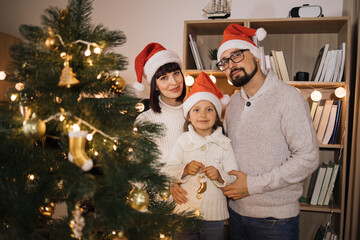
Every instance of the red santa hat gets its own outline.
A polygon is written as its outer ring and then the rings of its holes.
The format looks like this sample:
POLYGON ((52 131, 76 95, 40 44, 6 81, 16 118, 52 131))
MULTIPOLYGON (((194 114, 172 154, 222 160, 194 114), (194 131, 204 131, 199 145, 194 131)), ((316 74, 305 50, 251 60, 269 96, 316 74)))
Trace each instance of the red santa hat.
POLYGON ((223 36, 223 40, 218 50, 217 56, 219 61, 223 52, 229 49, 235 48, 240 49, 249 49, 250 51, 255 57, 260 59, 260 52, 258 48, 254 42, 249 38, 255 36, 261 42, 267 35, 266 31, 262 28, 258 28, 257 30, 249 28, 237 24, 231 23, 224 31, 223 36))
POLYGON ((150 85, 152 78, 158 69, 162 66, 168 63, 172 63, 173 62, 179 64, 180 68, 182 67, 182 64, 178 54, 173 51, 165 49, 161 44, 153 42, 147 45, 138 55, 135 59, 135 69, 137 77, 137 82, 134 83, 133 87, 138 91, 144 91, 145 89, 144 84, 143 86, 142 81, 143 75, 150 85))
POLYGON ((217 86, 213 82, 207 74, 203 72, 201 72, 196 79, 195 82, 183 103, 183 111, 185 118, 186 118, 189 111, 196 103, 202 100, 207 100, 211 102, 214 106, 220 118, 222 110, 222 106, 228 105, 230 98, 227 94, 223 95, 217 86))

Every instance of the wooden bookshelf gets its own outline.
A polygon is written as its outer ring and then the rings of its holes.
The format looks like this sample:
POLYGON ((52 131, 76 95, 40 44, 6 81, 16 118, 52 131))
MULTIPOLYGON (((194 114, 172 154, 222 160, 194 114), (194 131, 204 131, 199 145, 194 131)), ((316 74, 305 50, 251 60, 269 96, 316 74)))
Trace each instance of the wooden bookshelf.
POLYGON ((229 84, 224 74, 216 70, 209 70, 210 62, 207 51, 211 48, 218 48, 221 42, 224 29, 231 23, 235 23, 256 29, 262 26, 267 32, 267 37, 258 44, 264 47, 266 55, 272 50, 283 50, 291 80, 299 72, 308 72, 311 77, 320 48, 325 44, 329 43, 329 49, 340 49, 341 43, 346 42, 346 55, 343 82, 316 82, 306 81, 302 82, 292 81, 286 82, 298 89, 306 100, 310 102, 310 94, 314 89, 321 90, 324 99, 337 99, 334 94, 334 90, 338 87, 346 88, 347 94, 342 100, 342 116, 340 130, 341 140, 336 144, 320 144, 320 162, 336 161, 340 166, 334 189, 333 199, 328 206, 315 206, 302 203, 300 207, 300 240, 313 239, 319 226, 330 221, 338 235, 338 239, 343 239, 344 233, 345 199, 345 194, 347 175, 347 157, 348 119, 349 107, 348 100, 353 91, 349 88, 350 74, 350 17, 323 17, 321 18, 288 18, 266 19, 240 19, 184 21, 184 33, 183 58, 185 75, 192 75, 195 79, 201 70, 197 70, 188 42, 188 35, 191 33, 197 43, 198 49, 205 68, 204 72, 214 75, 217 79, 216 84, 222 92, 230 95, 240 88, 235 88, 229 84))

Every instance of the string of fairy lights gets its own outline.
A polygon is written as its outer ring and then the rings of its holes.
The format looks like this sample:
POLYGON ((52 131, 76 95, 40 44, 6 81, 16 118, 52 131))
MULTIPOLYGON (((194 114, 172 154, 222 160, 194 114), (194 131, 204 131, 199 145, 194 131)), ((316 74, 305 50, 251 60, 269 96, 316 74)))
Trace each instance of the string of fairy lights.
MULTIPOLYGON (((322 99, 322 95, 321 90, 332 88, 334 88, 333 86, 331 87, 323 87, 319 88, 319 87, 316 88, 308 84, 301 83, 300 85, 305 86, 309 88, 312 88, 313 90, 310 96, 312 101, 318 102, 319 101, 322 99)), ((345 97, 347 92, 345 88, 341 86, 339 86, 335 88, 334 93, 336 97, 340 99, 345 97)), ((190 87, 193 85, 195 81, 194 77, 189 74, 187 74, 185 78, 185 82, 186 86, 190 87)), ((209 76, 212 81, 213 81, 215 85, 217 80, 216 77, 214 75, 210 74, 209 76)), ((228 84, 232 86, 233 86, 232 82, 228 79, 227 80, 228 84)))

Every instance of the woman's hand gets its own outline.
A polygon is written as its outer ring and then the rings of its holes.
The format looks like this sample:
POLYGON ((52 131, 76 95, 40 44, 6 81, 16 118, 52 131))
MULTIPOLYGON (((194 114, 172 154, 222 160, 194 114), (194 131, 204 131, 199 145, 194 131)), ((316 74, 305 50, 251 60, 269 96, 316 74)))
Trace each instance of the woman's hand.
POLYGON ((173 183, 171 184, 170 185, 170 191, 172 196, 174 200, 177 204, 183 204, 187 202, 187 199, 185 195, 187 195, 187 192, 180 186, 181 185, 177 183, 173 183))

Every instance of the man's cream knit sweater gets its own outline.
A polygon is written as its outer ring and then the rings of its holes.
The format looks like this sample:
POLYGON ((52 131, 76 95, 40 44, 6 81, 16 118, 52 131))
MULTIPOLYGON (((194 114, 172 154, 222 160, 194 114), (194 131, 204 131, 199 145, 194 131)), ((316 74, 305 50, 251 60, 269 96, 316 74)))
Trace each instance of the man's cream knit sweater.
POLYGON ((231 97, 231 101, 226 111, 225 122, 227 132, 232 144, 240 171, 248 175, 247 184, 250 196, 229 203, 231 208, 238 213, 245 216, 263 218, 267 217, 284 218, 294 217, 299 214, 299 204, 298 200, 302 194, 302 186, 301 182, 317 168, 319 163, 319 153, 317 140, 312 121, 310 117, 309 106, 297 89, 279 80, 271 70, 267 75, 264 84, 250 100, 242 89, 231 97))

